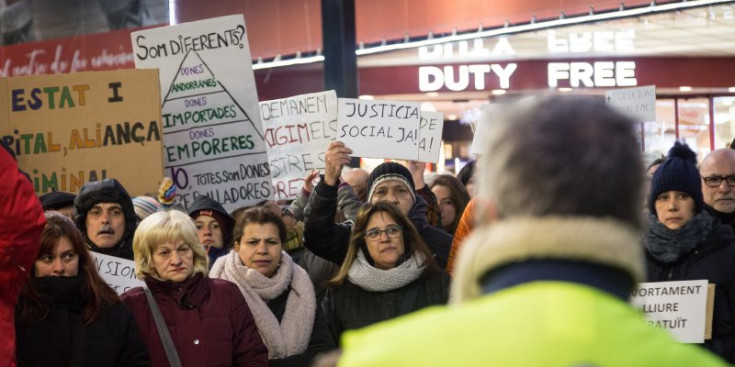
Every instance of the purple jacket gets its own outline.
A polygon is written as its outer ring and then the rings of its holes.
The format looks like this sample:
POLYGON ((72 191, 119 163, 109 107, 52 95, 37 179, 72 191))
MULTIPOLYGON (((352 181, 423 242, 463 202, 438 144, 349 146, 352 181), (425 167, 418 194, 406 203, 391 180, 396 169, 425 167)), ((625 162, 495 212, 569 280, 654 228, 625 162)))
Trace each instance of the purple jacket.
MULTIPOLYGON (((246 302, 236 285, 223 280, 206 278, 199 274, 180 283, 162 282, 149 277, 145 281, 157 302, 175 345, 183 367, 248 366, 268 366, 267 350, 261 339, 252 315, 246 302)), ((138 287, 126 292, 121 299, 133 312, 141 335, 148 349, 152 367, 169 367, 168 361, 143 289, 138 287)))

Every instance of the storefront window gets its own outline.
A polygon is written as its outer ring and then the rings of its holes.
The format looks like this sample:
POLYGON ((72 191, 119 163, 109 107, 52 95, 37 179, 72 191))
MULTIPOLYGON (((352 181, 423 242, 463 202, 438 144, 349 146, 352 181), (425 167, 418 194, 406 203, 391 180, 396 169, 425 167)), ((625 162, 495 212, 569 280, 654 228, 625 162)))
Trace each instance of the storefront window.
POLYGON ((675 102, 673 99, 661 99, 656 101, 656 121, 645 122, 643 125, 643 143, 645 154, 646 166, 655 159, 665 155, 673 144, 676 138, 676 132, 675 123, 676 125, 675 102))
POLYGON ((691 99, 678 99, 678 120, 679 138, 687 143, 698 155, 698 162, 711 151, 710 136, 710 126, 709 99, 705 98, 695 98, 691 99))
MULTIPOLYGON (((689 99, 679 98, 678 100, 670 99, 661 99, 656 101, 657 121, 643 123, 643 141, 646 164, 659 157, 665 156, 677 138, 690 146, 697 154, 698 163, 711 151, 709 98, 693 98, 689 99)), ((735 136, 735 97, 722 97, 714 99, 719 106, 720 113, 716 112, 715 125, 715 148, 725 147, 735 136)))
POLYGON ((716 97, 713 99, 714 105, 714 136, 715 140, 714 145, 715 149, 729 147, 735 137, 735 97, 729 96, 727 97, 716 97))

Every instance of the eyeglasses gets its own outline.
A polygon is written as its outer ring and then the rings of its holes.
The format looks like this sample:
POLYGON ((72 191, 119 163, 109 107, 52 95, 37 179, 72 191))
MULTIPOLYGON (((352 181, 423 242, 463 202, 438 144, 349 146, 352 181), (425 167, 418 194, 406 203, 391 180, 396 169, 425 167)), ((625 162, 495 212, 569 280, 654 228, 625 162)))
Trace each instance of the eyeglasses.
POLYGON ((383 230, 379 230, 381 229, 374 228, 365 232, 365 238, 371 240, 375 240, 379 239, 382 233, 386 233, 389 237, 393 238, 397 237, 401 234, 402 230, 402 226, 398 225, 389 225, 383 230))
POLYGON ((729 176, 715 176, 703 177, 703 182, 704 180, 705 185, 712 187, 719 187, 724 179, 726 181, 728 185, 729 186, 734 187, 735 185, 735 175, 731 175, 729 176))

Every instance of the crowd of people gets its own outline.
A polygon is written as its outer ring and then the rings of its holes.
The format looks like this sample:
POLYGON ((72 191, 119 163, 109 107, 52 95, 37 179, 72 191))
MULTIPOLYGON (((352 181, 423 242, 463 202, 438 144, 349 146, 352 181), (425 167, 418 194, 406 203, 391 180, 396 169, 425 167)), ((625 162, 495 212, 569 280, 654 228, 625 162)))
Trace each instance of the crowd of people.
POLYGON ((263 201, 227 212, 221 202, 199 195, 188 208, 178 206, 170 179, 149 195, 131 197, 121 182, 113 178, 86 183, 78 193, 52 192, 38 197, 8 151, 0 150, 0 222, 4 236, 0 237, 0 332, 0 366, 383 366, 419 365, 586 366, 721 366, 735 361, 735 150, 715 149, 697 166, 696 153, 680 141, 646 173, 632 120, 612 110, 598 97, 538 96, 517 102, 493 120, 493 128, 481 145, 485 152, 456 174, 446 173, 425 179, 425 163, 385 161, 370 171, 347 167, 353 150, 338 140, 330 143, 324 155, 325 169, 308 173, 299 197, 290 202, 263 201), (711 334, 700 346, 677 343, 666 331, 650 326, 628 300, 639 282, 707 280, 714 288, 711 334), (142 285, 118 295, 99 275, 93 253, 132 260, 142 285))

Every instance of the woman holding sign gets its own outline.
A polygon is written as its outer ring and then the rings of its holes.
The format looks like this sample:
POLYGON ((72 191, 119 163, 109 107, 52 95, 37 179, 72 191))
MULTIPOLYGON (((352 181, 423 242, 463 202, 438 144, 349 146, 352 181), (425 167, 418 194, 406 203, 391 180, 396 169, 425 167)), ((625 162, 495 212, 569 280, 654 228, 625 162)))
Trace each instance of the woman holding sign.
POLYGON ((255 207, 245 211, 238 216, 234 234, 235 242, 234 251, 217 260, 210 272, 210 276, 231 281, 238 286, 253 313, 259 331, 267 347, 271 366, 308 366, 316 355, 335 348, 335 344, 330 334, 322 313, 318 306, 313 286, 307 272, 294 263, 290 256, 283 249, 287 231, 280 214, 266 207, 255 207))
POLYGON ((149 366, 148 357, 131 312, 121 303, 119 297, 101 278, 76 226, 60 213, 50 212, 46 214, 47 222, 41 235, 41 247, 29 280, 23 288, 16 310, 17 356, 18 366, 149 366))
POLYGON ((352 232, 345 259, 337 274, 332 278, 323 303, 330 329, 337 340, 345 330, 359 328, 406 314, 428 306, 447 303, 450 277, 436 266, 430 251, 409 219, 395 204, 383 200, 372 204, 366 204, 359 213, 352 232))
POLYGON ((730 226, 723 224, 703 210, 701 182, 714 187, 722 186, 724 177, 700 177, 696 164, 696 155, 688 146, 676 142, 665 161, 655 172, 652 179, 648 205, 649 213, 649 229, 644 239, 647 262, 647 282, 694 280, 706 280, 715 286, 715 292, 711 340, 705 340, 704 347, 719 355, 731 363, 735 362, 735 265, 735 236, 730 226))
POLYGON ((188 215, 175 210, 158 212, 146 217, 139 225, 135 233, 133 244, 137 276, 145 281, 146 287, 137 287, 125 293, 122 299, 132 310, 151 357, 151 366, 190 366, 194 367, 213 366, 268 366, 267 351, 260 338, 250 309, 234 284, 218 279, 207 278, 208 257, 198 240, 195 224, 188 215))

